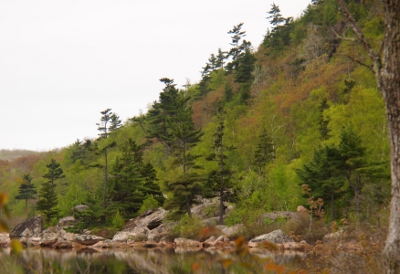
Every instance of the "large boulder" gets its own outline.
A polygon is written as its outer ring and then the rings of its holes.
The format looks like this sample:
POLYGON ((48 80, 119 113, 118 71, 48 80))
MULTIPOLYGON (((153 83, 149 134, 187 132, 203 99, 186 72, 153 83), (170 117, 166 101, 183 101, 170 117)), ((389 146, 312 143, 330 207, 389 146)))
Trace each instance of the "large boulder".
POLYGON ((267 234, 261 235, 257 237, 250 240, 248 244, 249 247, 256 247, 265 242, 276 244, 280 243, 279 244, 287 242, 293 242, 293 240, 292 240, 285 235, 282 230, 278 229, 271 232, 267 234))
POLYGON ((33 237, 37 237, 43 230, 43 220, 41 215, 35 216, 37 217, 32 218, 25 222, 19 224, 11 231, 10 236, 11 239, 16 238, 25 238, 25 239, 33 237))
POLYGON ((245 228, 243 224, 236 224, 236 225, 228 227, 229 226, 220 225, 216 226, 221 232, 221 233, 230 239, 233 239, 241 235, 243 235, 243 232, 245 228))
POLYGON ((98 236, 94 235, 80 234, 81 235, 76 235, 75 240, 78 243, 85 246, 92 245, 96 244, 97 242, 106 240, 105 238, 98 236))
POLYGON ((124 226, 124 231, 133 231, 134 229, 141 228, 145 227, 151 230, 160 226, 167 213, 167 211, 162 208, 157 208, 159 209, 152 210, 148 210, 138 217, 130 220, 124 226))
POLYGON ((74 225, 78 222, 77 221, 73 216, 67 216, 59 220, 58 225, 58 227, 62 228, 66 228, 74 225))

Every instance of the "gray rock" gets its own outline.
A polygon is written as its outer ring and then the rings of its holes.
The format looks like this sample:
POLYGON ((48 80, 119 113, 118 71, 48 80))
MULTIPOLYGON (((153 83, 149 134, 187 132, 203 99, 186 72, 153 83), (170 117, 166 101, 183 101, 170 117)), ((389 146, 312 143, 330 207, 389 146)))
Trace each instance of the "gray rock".
POLYGON ((59 220, 58 225, 59 227, 64 228, 72 226, 77 223, 77 220, 72 216, 69 216, 65 217, 59 220))
POLYGON ((10 236, 11 239, 16 238, 23 238, 21 237, 27 238, 39 236, 39 235, 43 230, 43 220, 41 215, 39 215, 33 218, 32 218, 25 222, 19 224, 11 231, 10 236))
POLYGON ((79 244, 88 246, 89 245, 93 245, 100 241, 104 241, 106 239, 104 238, 99 236, 93 235, 79 234, 81 235, 76 235, 75 240, 79 244))
POLYGON ((287 239, 289 238, 285 236, 282 230, 278 229, 279 230, 275 230, 267 234, 264 234, 250 240, 248 244, 249 247, 255 247, 264 242, 274 243, 275 244, 280 243, 291 242, 294 240, 287 239))
POLYGON ((134 229, 146 227, 150 230, 154 229, 161 225, 163 220, 167 213, 167 211, 162 208, 159 208, 155 210, 149 210, 142 214, 142 215, 127 222, 124 227, 124 231, 133 231, 134 229))
POLYGON ((237 237, 241 235, 243 235, 244 225, 242 224, 237 224, 235 225, 230 227, 222 225, 215 226, 222 231, 221 232, 221 233, 230 239, 236 238, 237 237))

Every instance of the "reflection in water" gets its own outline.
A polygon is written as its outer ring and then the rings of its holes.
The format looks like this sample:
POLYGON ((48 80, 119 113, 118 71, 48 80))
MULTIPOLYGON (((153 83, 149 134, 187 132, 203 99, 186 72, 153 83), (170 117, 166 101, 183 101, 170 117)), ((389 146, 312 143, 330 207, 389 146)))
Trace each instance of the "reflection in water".
POLYGON ((193 269, 197 273, 263 273, 265 264, 272 260, 279 264, 284 264, 290 268, 295 267, 299 260, 299 254, 293 253, 285 253, 273 254, 266 251, 260 251, 252 253, 247 252, 239 253, 235 251, 229 252, 211 250, 185 251, 177 251, 172 249, 164 250, 155 249, 153 250, 122 249, 114 250, 106 250, 99 252, 88 249, 81 251, 60 251, 52 249, 26 249, 19 255, 8 255, 9 251, 7 250, 0 254, 0 265, 1 273, 25 273, 29 274, 44 273, 64 274, 71 273, 111 273, 115 274, 142 273, 155 273, 159 274, 168 273, 193 273, 193 269))

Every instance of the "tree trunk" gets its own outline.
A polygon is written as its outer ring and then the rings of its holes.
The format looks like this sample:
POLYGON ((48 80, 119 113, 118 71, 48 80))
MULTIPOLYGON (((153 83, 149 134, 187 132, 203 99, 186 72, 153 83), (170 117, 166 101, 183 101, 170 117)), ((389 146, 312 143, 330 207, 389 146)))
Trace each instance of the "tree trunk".
POLYGON ((106 199, 106 190, 108 178, 108 159, 107 150, 106 148, 104 152, 105 160, 105 172, 104 177, 103 190, 103 194, 102 205, 103 213, 101 217, 101 223, 105 224, 105 217, 106 199))
POLYGON ((354 19, 349 12, 343 0, 339 0, 342 11, 353 30, 356 36, 367 52, 373 63, 372 69, 375 74, 378 86, 382 93, 386 106, 386 112, 388 121, 390 145, 391 171, 391 197, 390 208, 389 229, 384 249, 382 254, 385 262, 385 272, 390 274, 395 273, 400 273, 400 149, 399 145, 400 139, 400 1, 396 0, 383 0, 385 25, 383 45, 378 53, 374 50, 363 35, 360 29, 354 19))
POLYGON ((391 196, 390 211, 389 228, 384 250, 383 255, 386 265, 386 273, 400 273, 400 146, 400 53, 400 2, 397 0, 384 0, 385 20, 384 44, 382 59, 382 66, 377 76, 386 105, 386 109, 389 127, 391 166, 391 196))

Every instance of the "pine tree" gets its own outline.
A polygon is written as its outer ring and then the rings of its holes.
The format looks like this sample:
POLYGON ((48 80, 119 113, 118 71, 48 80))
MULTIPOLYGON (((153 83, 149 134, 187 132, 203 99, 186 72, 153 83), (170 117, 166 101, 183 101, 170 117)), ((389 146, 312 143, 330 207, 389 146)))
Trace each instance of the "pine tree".
POLYGON ((170 140, 174 151, 173 155, 175 158, 175 165, 181 167, 182 171, 179 177, 175 180, 166 182, 166 190, 173 192, 173 197, 166 201, 166 207, 180 210, 181 211, 186 210, 189 217, 191 217, 191 213, 190 209, 192 204, 196 203, 196 197, 202 193, 203 189, 200 178, 193 170, 196 166, 194 160, 198 157, 194 155, 189 151, 200 141, 201 134, 202 136, 201 130, 197 130, 193 122, 192 115, 193 111, 192 108, 187 106, 187 98, 181 95, 178 101, 178 106, 176 116, 173 120, 171 119, 168 120, 168 125, 171 131, 170 140))
POLYGON ((18 194, 15 198, 18 200, 25 200, 25 214, 27 214, 27 209, 28 201, 29 199, 33 199, 37 196, 34 196, 37 194, 36 187, 33 183, 32 185, 32 178, 30 174, 25 174, 23 177, 23 181, 21 185, 20 184, 18 194))
POLYGON ((175 116, 177 105, 177 99, 179 95, 179 91, 174 83, 173 79, 166 78, 162 78, 159 80, 165 84, 164 91, 160 93, 159 98, 159 102, 154 102, 151 109, 148 111, 147 116, 149 122, 150 128, 147 133, 147 138, 152 139, 156 139, 164 145, 166 158, 168 158, 171 149, 171 145, 169 142, 169 131, 167 123, 167 120, 175 116))
POLYGON ((43 213, 44 217, 44 221, 49 224, 53 218, 57 217, 59 213, 59 209, 57 207, 58 203, 58 199, 57 195, 55 191, 55 181, 65 177, 59 163, 58 163, 52 158, 50 163, 46 165, 48 172, 42 176, 47 180, 42 186, 39 192, 39 200, 37 203, 37 210, 43 213))
MULTIPOLYGON (((112 132, 118 130, 121 126, 121 121, 119 118, 119 116, 112 112, 110 108, 100 112, 102 115, 99 123, 97 123, 98 127, 100 139, 107 139, 112 132)), ((111 147, 115 146, 115 142, 108 142, 99 152, 104 154, 104 162, 105 160, 104 169, 103 194, 102 207, 104 211, 106 207, 106 194, 108 178, 108 151, 111 147)), ((104 224, 105 220, 105 216, 103 216, 102 221, 104 224)))
POLYGON ((257 168, 260 175, 264 175, 263 167, 268 163, 274 161, 275 157, 275 146, 271 137, 264 130, 263 134, 259 136, 259 142, 258 142, 256 150, 254 154, 254 164, 257 168))
POLYGON ((329 146, 319 149, 314 152, 314 156, 311 162, 307 164, 305 164, 301 170, 297 170, 297 173, 301 180, 300 185, 307 184, 311 190, 311 195, 315 197, 316 199, 321 198, 325 201, 330 201, 330 219, 332 223, 334 219, 334 206, 335 200, 341 197, 344 193, 344 188, 345 177, 342 168, 342 161, 339 150, 336 147, 329 146))
POLYGON ((211 189, 212 192, 219 196, 220 203, 219 208, 219 222, 222 226, 223 222, 223 217, 225 209, 224 202, 232 201, 236 198, 236 194, 234 190, 234 186, 231 179, 232 177, 233 171, 226 162, 227 158, 226 152, 234 149, 233 146, 227 146, 224 141, 224 128, 225 128, 222 116, 221 115, 221 111, 220 109, 219 116, 220 121, 214 134, 214 141, 212 147, 214 152, 206 158, 207 160, 216 162, 218 165, 218 169, 212 171, 209 175, 208 181, 208 185, 211 189))
POLYGON ((135 216, 140 208, 145 197, 144 186, 144 179, 141 175, 140 170, 140 163, 137 157, 141 157, 138 153, 138 148, 136 144, 132 139, 128 139, 120 148, 121 154, 116 160, 111 172, 112 177, 110 179, 110 183, 108 196, 110 202, 107 208, 108 213, 115 214, 117 209, 124 218, 131 218, 135 216))
POLYGON ((364 169, 367 165, 365 158, 366 148, 362 145, 362 141, 360 137, 350 128, 342 131, 341 135, 341 139, 340 143, 338 147, 340 155, 342 159, 343 168, 347 181, 349 185, 353 190, 355 199, 356 207, 356 212, 359 217, 360 213, 360 196, 362 188, 364 184, 362 177, 363 167, 364 169))

